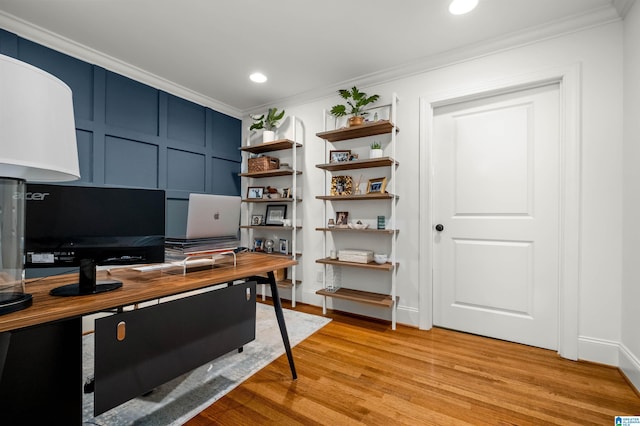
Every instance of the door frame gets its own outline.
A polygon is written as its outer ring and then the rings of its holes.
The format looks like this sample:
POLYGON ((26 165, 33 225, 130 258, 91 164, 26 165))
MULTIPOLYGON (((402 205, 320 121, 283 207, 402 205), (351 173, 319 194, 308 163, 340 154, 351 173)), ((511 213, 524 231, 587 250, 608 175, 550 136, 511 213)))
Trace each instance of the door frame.
POLYGON ((419 118, 419 182, 420 188, 419 203, 421 215, 419 219, 420 243, 419 280, 420 284, 419 295, 419 329, 429 329, 433 327, 433 285, 434 247, 433 177, 434 169, 432 161, 433 137, 433 112, 438 107, 556 83, 559 84, 560 139, 560 228, 558 310, 558 353, 564 358, 578 360, 578 329, 580 273, 580 228, 581 218, 580 209, 581 167, 580 108, 580 64, 565 67, 549 69, 515 77, 488 82, 483 85, 428 94, 420 97, 419 118))

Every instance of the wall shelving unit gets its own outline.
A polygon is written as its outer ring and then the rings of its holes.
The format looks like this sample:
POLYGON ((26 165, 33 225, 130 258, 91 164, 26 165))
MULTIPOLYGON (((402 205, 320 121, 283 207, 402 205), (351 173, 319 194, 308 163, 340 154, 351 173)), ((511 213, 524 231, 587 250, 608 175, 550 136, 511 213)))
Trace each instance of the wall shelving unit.
MULTIPOLYGON (((291 167, 257 172, 244 172, 239 174, 243 182, 242 188, 250 186, 265 186, 270 178, 289 177, 288 183, 290 184, 291 198, 272 198, 252 199, 246 198, 246 193, 242 200, 243 206, 243 217, 240 229, 245 232, 249 243, 253 242, 255 236, 261 236, 266 232, 289 236, 289 254, 277 253, 278 245, 275 240, 276 252, 271 254, 275 256, 286 256, 294 258, 301 256, 297 234, 303 228, 298 224, 298 207, 302 200, 299 195, 298 184, 298 179, 302 172, 298 167, 299 161, 298 157, 303 144, 296 142, 295 117, 291 117, 294 129, 292 139, 283 139, 250 145, 250 137, 247 138, 246 145, 241 147, 243 170, 248 170, 248 160, 251 155, 271 154, 290 152, 291 156, 291 167), (287 210, 287 218, 291 220, 292 226, 251 225, 251 217, 258 212, 263 214, 267 204, 284 204, 290 206, 287 210)), ((296 288, 300 284, 298 266, 294 265, 288 268, 288 277, 277 281, 278 287, 289 289, 291 293, 291 306, 296 307, 296 288)), ((263 301, 265 298, 265 286, 263 286, 263 301)))
POLYGON ((397 97, 394 92, 389 108, 389 120, 381 120, 365 123, 359 126, 338 128, 333 130, 326 130, 328 112, 324 111, 325 131, 315 134, 325 142, 325 158, 329 158, 330 151, 338 148, 341 142, 351 141, 357 145, 360 138, 379 135, 390 135, 390 141, 385 149, 388 156, 380 158, 359 159, 341 162, 332 162, 315 165, 325 171, 325 192, 315 198, 324 201, 324 219, 326 225, 328 218, 329 204, 335 202, 372 203, 372 209, 375 203, 389 203, 391 213, 385 229, 358 229, 324 226, 314 228, 323 234, 323 249, 327 257, 316 259, 316 263, 325 265, 323 278, 324 287, 315 293, 323 297, 323 311, 326 315, 327 298, 341 299, 392 310, 392 329, 396 330, 397 304, 397 272, 399 265, 396 258, 397 236, 399 232, 396 220, 396 212, 398 197, 396 193, 396 170, 399 164, 395 159, 396 155, 397 136, 396 115, 397 97), (383 238, 391 238, 391 250, 388 261, 384 264, 347 262, 329 257, 327 243, 329 233, 346 238, 352 236, 367 236, 374 239, 383 238), (378 168, 389 176, 388 192, 345 195, 330 195, 329 191, 331 179, 334 172, 348 171, 378 168), (390 287, 388 293, 377 293, 349 288, 343 285, 327 287, 327 267, 351 268, 376 272, 389 275, 390 287))

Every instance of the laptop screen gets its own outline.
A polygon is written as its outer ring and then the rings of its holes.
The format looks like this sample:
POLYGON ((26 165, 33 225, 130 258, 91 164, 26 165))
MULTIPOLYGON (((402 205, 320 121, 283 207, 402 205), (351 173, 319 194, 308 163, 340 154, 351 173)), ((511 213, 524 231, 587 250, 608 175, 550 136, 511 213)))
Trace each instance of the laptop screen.
POLYGON ((238 238, 240 221, 240 215, 241 197, 237 196, 229 196, 205 194, 198 194, 192 193, 189 197, 187 221, 186 234, 187 239, 207 238, 218 237, 231 237, 238 238))

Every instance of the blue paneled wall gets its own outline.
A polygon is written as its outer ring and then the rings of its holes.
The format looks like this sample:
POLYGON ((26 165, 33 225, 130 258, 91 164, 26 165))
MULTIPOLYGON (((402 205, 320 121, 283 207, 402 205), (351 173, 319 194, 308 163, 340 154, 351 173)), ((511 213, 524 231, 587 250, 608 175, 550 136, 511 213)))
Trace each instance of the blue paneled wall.
POLYGON ((0 53, 11 56, 40 68, 58 77, 71 87, 73 95, 81 179, 78 183, 86 185, 136 187, 165 189, 167 193, 167 235, 180 235, 185 233, 187 200, 189 192, 240 195, 240 173, 241 120, 226 115, 45 47, 0 29, 0 53))

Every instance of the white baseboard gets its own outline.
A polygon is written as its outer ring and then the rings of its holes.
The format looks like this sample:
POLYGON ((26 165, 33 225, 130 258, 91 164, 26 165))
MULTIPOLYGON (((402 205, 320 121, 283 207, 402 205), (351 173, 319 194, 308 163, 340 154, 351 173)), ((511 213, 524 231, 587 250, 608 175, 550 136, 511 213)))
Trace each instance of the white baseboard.
POLYGON ((613 366, 618 367, 619 363, 619 352, 620 344, 617 342, 580 336, 578 340, 578 359, 613 366))
POLYGON ((640 392, 640 360, 622 343, 619 348, 619 368, 626 377, 635 388, 637 392, 640 392))

